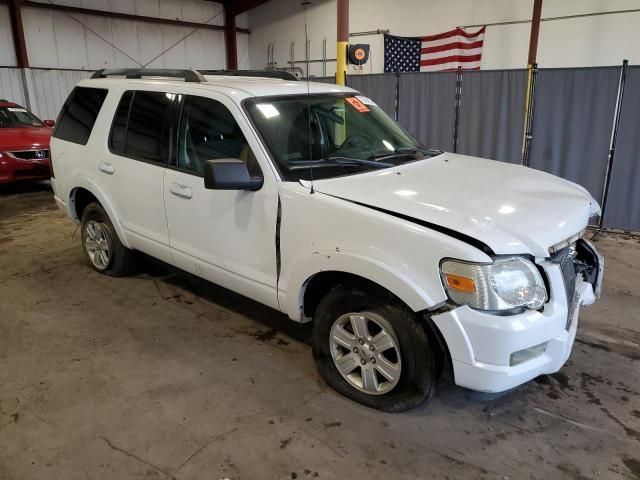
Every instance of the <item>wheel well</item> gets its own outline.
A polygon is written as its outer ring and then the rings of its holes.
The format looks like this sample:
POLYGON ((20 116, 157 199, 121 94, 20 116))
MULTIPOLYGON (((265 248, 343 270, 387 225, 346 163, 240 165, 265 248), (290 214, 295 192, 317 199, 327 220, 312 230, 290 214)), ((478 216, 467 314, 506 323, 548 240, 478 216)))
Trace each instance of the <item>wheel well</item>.
POLYGON ((89 190, 80 187, 73 190, 70 198, 71 208, 74 215, 77 220, 81 222, 84 209, 91 203, 100 203, 98 200, 89 190))
MULTIPOLYGON (((315 275, 308 280, 303 298, 304 317, 312 319, 321 300, 334 286, 346 282, 356 282, 369 287, 383 296, 386 294, 402 302, 398 297, 377 283, 357 275, 338 271, 325 271, 315 275)), ((436 367, 436 372, 439 379, 445 369, 453 380, 453 370, 448 346, 440 331, 431 318, 434 313, 426 310, 421 312, 416 312, 416 317, 421 319, 421 324, 429 337, 435 351, 436 367)))
POLYGON ((358 283, 380 291, 384 291, 391 295, 394 295, 379 284, 360 276, 346 272, 332 271, 326 271, 315 274, 307 282, 303 298, 303 309, 304 316, 310 319, 313 317, 318 306, 323 297, 334 287, 339 284, 347 282, 358 283))

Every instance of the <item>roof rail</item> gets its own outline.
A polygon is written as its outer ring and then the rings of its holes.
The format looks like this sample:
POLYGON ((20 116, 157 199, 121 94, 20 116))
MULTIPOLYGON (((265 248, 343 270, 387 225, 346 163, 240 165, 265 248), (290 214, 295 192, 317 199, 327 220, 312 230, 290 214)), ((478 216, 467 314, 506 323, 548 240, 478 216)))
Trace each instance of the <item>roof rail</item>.
POLYGON ((182 78, 186 82, 203 83, 207 81, 202 74, 197 70, 181 69, 155 69, 132 68, 128 69, 102 69, 95 72, 90 79, 106 78, 109 76, 124 76, 129 79, 138 79, 144 77, 159 77, 182 78))
POLYGON ((262 70, 226 70, 222 69, 220 70, 199 70, 199 72, 205 75, 239 76, 248 77, 254 77, 273 78, 285 80, 296 81, 300 80, 293 73, 284 71, 262 70))

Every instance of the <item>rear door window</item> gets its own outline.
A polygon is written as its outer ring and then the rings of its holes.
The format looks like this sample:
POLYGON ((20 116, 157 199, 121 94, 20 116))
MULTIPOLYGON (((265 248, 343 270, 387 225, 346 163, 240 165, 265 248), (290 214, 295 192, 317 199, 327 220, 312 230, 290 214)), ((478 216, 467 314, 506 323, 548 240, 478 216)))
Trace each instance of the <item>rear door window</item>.
POLYGON ((168 113, 173 101, 174 95, 169 93, 141 91, 135 91, 129 113, 126 134, 124 155, 133 158, 148 161, 165 163, 167 159, 167 151, 168 137, 166 133, 168 124, 168 113))
POLYGON ((86 145, 90 136, 97 117, 108 93, 107 89, 80 87, 76 87, 70 94, 59 115, 53 135, 56 138, 78 144, 86 145))

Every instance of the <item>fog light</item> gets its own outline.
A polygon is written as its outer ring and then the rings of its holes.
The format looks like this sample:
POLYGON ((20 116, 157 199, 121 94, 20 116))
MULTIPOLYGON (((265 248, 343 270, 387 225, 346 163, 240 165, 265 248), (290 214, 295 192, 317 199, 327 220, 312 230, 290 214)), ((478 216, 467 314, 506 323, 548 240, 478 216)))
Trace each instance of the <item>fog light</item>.
POLYGON ((525 349, 515 352, 510 355, 510 366, 514 366, 529 360, 538 356, 545 352, 547 344, 547 342, 525 349))

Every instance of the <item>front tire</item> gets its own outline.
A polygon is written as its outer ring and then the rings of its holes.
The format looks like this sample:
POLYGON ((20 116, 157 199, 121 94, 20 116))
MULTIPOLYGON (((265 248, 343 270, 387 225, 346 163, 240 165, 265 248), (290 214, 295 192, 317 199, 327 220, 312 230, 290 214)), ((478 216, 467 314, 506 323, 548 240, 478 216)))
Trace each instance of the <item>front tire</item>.
POLYGON ((390 293, 375 287, 364 288, 356 284, 346 283, 335 287, 323 298, 318 307, 314 318, 313 335, 313 354, 319 372, 329 385, 344 396, 370 407, 389 412, 399 412, 409 410, 431 399, 437 382, 435 350, 425 329, 420 324, 415 314, 390 293))
POLYGON ((116 277, 128 275, 134 270, 134 251, 127 248, 122 244, 106 212, 100 204, 94 202, 87 205, 83 212, 81 226, 81 239, 84 251, 92 268, 100 273, 116 277))

